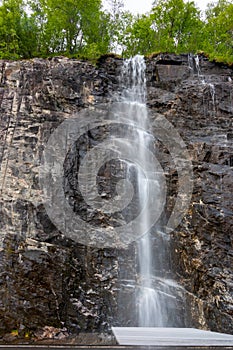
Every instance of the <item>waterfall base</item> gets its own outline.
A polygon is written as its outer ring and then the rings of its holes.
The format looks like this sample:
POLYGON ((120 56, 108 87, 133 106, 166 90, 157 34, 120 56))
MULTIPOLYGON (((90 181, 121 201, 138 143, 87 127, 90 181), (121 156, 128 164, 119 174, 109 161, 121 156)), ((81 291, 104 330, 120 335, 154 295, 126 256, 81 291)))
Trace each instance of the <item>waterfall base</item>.
POLYGON ((125 345, 168 346, 233 346, 233 335, 226 334, 189 328, 167 328, 155 327, 157 328, 149 327, 112 327, 112 330, 117 340, 120 345, 125 345))

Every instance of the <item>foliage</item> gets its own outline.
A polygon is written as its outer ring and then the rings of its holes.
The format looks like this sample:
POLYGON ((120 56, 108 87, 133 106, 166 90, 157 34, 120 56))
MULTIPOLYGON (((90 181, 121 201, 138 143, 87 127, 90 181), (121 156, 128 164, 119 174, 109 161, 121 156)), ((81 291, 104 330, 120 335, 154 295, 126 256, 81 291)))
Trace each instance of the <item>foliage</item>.
POLYGON ((203 41, 203 45, 208 53, 210 58, 215 60, 229 63, 233 63, 233 3, 225 0, 219 0, 217 4, 209 4, 206 14, 207 16, 204 33, 203 41))
POLYGON ((5 0, 0 7, 0 58, 9 58, 13 59, 20 58, 28 58, 37 56, 44 57, 56 54, 72 55, 77 53, 85 55, 99 55, 108 51, 110 39, 108 32, 109 18, 101 9, 101 0, 28 0, 26 4, 21 0, 5 0))
POLYGON ((151 29, 152 23, 150 16, 142 15, 144 16, 139 16, 134 19, 134 22, 131 22, 126 29, 125 50, 125 56, 132 56, 136 54, 141 54, 145 55, 149 53, 154 51, 155 46, 154 37, 154 32, 152 28, 151 29))
POLYGON ((126 57, 137 54, 147 55, 153 52, 169 52, 182 53, 204 51, 210 58, 229 63, 233 61, 233 5, 232 0, 220 0, 216 3, 209 3, 205 18, 201 18, 201 13, 193 1, 179 0, 155 0, 150 13, 135 16, 131 13, 124 10, 123 0, 108 0, 108 9, 102 7, 101 0, 2 0, 0 4, 0 58, 9 59, 31 58, 36 56, 43 57, 58 55, 65 55, 69 57, 86 57, 94 59, 109 52, 114 52, 126 57))
POLYGON ((170 0, 164 1, 160 0, 153 9, 151 17, 153 21, 153 25, 155 29, 156 39, 158 41, 158 45, 157 50, 166 51, 170 50, 176 52, 181 52, 196 51, 198 45, 198 41, 196 39, 195 45, 193 38, 197 39, 198 32, 201 30, 200 14, 194 3, 195 2, 186 2, 183 0, 170 0))
POLYGON ((39 29, 38 34, 38 52, 43 55, 58 53, 63 53, 68 55, 80 52, 89 45, 94 46, 99 49, 98 43, 102 41, 101 30, 104 22, 103 17, 100 12, 100 8, 101 4, 100 0, 39 0, 29 3, 32 11, 39 29))
POLYGON ((202 24, 200 17, 200 13, 193 2, 185 2, 182 0, 158 0, 154 5, 150 14, 141 16, 137 18, 131 28, 131 36, 130 45, 128 45, 128 50, 130 54, 134 54, 136 52, 143 54, 147 54, 155 51, 174 52, 178 52, 176 53, 195 51, 198 49, 198 44, 199 32, 201 32, 202 24))
POLYGON ((22 1, 18 0, 10 0, 8 1, 4 1, 0 9, 0 58, 8 58, 9 54, 11 54, 12 58, 19 58, 19 44, 20 28, 20 24, 22 13, 22 1))

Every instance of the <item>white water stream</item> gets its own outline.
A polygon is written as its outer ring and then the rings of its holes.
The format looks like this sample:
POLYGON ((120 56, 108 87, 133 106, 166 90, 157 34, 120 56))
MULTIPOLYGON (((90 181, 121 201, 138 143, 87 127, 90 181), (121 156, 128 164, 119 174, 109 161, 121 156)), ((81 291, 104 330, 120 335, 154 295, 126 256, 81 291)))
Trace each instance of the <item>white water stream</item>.
MULTIPOLYGON (((148 228, 151 212, 155 208, 151 208, 142 214, 140 226, 143 233, 142 237, 137 240, 137 280, 135 284, 136 302, 137 325, 143 327, 153 327, 172 326, 169 314, 172 310, 175 297, 173 292, 176 287, 175 282, 170 279, 166 279, 163 275, 167 263, 167 259, 164 255, 169 239, 166 234, 162 234, 157 230, 155 238, 148 228), (153 242, 157 239, 156 244, 158 252, 153 252, 153 242)), ((123 87, 121 99, 121 108, 134 128, 134 138, 136 138, 138 143, 138 151, 141 159, 145 160, 145 167, 148 161, 148 152, 151 142, 150 128, 146 103, 146 76, 145 72, 146 68, 145 62, 143 56, 138 55, 130 59, 124 61, 122 72, 122 81, 123 87)), ((148 194, 148 180, 140 167, 136 167, 136 189, 139 208, 142 208, 147 199, 148 194)), ((155 207, 160 199, 159 187, 155 197, 155 207)), ((128 174, 130 177, 131 166, 128 170, 128 174)), ((155 186, 161 186, 158 182, 155 186)))

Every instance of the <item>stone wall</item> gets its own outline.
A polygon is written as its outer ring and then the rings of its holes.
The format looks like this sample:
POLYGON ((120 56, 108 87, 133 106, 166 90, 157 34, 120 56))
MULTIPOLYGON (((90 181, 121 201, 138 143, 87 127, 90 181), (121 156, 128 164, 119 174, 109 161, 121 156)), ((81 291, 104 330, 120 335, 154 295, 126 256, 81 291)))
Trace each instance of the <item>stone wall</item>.
MULTIPOLYGON (((132 267, 134 263, 134 248, 132 244, 127 250, 90 248, 74 242, 61 234, 49 219, 44 208, 38 180, 38 174, 42 152, 50 135, 61 122, 88 107, 111 102, 119 88, 118 81, 122 60, 110 56, 103 58, 94 66, 86 62, 59 57, 48 60, 37 59, 17 62, 1 61, 0 78, 0 158, 1 162, 0 183, 0 226, 1 238, 0 265, 0 332, 5 333, 14 329, 35 331, 43 326, 67 327, 71 332, 107 330, 110 325, 122 322, 115 315, 121 313, 117 305, 119 288, 118 276, 126 264, 132 267)), ((194 60, 188 60, 188 55, 157 55, 147 60, 147 91, 152 127, 154 117, 159 113, 165 116, 177 129, 188 147, 193 164, 194 176, 194 191, 189 210, 181 224, 172 235, 171 259, 177 279, 186 290, 187 306, 186 325, 232 333, 232 246, 233 206, 232 202, 233 144, 232 118, 233 114, 233 71, 228 67, 209 62, 205 57, 200 56, 200 71, 194 60)), ((177 193, 177 174, 170 160, 161 156, 161 165, 166 168, 169 193, 167 216, 177 193)), ((81 139, 80 147, 86 149, 92 145, 81 139)), ((162 144, 157 144, 162 154, 167 153, 162 144)), ((104 130, 98 130, 99 138, 104 130)), ((126 291, 125 298, 131 303, 126 291)))

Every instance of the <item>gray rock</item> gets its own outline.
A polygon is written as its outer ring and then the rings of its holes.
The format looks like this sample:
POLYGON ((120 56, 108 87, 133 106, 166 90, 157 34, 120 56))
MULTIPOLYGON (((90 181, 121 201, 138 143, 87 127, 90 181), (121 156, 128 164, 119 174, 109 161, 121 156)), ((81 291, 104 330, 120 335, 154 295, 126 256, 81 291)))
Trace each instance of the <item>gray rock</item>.
MULTIPOLYGON (((135 248, 133 243, 127 250, 90 248, 77 243, 66 237, 53 225, 45 211, 38 182, 38 173, 43 150, 50 135, 62 121, 88 107, 112 101, 119 88, 118 81, 122 60, 110 56, 102 59, 94 66, 86 62, 60 57, 49 60, 35 59, 28 61, 1 61, 0 78, 0 187, 0 239, 1 243, 0 260, 0 333, 5 334, 15 329, 34 332, 45 327, 66 328, 71 332, 88 331, 106 331, 113 325, 124 325, 125 320, 118 316, 127 311, 118 302, 119 286, 118 277, 127 269, 130 278, 135 276, 135 248)), ((158 113, 164 115, 177 129, 188 147, 193 164, 194 174, 194 191, 189 210, 179 227, 171 235, 171 259, 178 282, 186 289, 187 307, 186 326, 210 329, 214 331, 231 333, 233 329, 232 314, 233 301, 232 294, 233 279, 232 274, 233 181, 232 103, 233 85, 227 77, 233 77, 232 68, 209 62, 205 57, 200 56, 201 77, 189 67, 187 55, 174 56, 161 54, 147 59, 148 108, 150 108, 152 125, 158 113), (214 96, 209 84, 214 84, 214 96)), ((87 208, 78 191, 75 163, 84 157, 88 148, 96 145, 109 131, 106 126, 91 129, 89 134, 79 139, 64 163, 65 177, 64 188, 74 211, 96 225, 116 225, 127 218, 127 212, 111 217, 87 208)), ((166 173, 168 188, 167 209, 164 218, 168 217, 173 207, 177 191, 177 173, 165 147, 158 141, 158 158, 166 173)), ((115 183, 121 176, 119 163, 113 163, 110 168, 102 168, 99 174, 99 186, 102 191, 102 197, 109 198, 114 194, 115 183), (113 177, 113 182, 108 181, 109 175, 113 177)), ((132 289, 126 287, 123 292, 129 309, 133 307, 132 289)))

